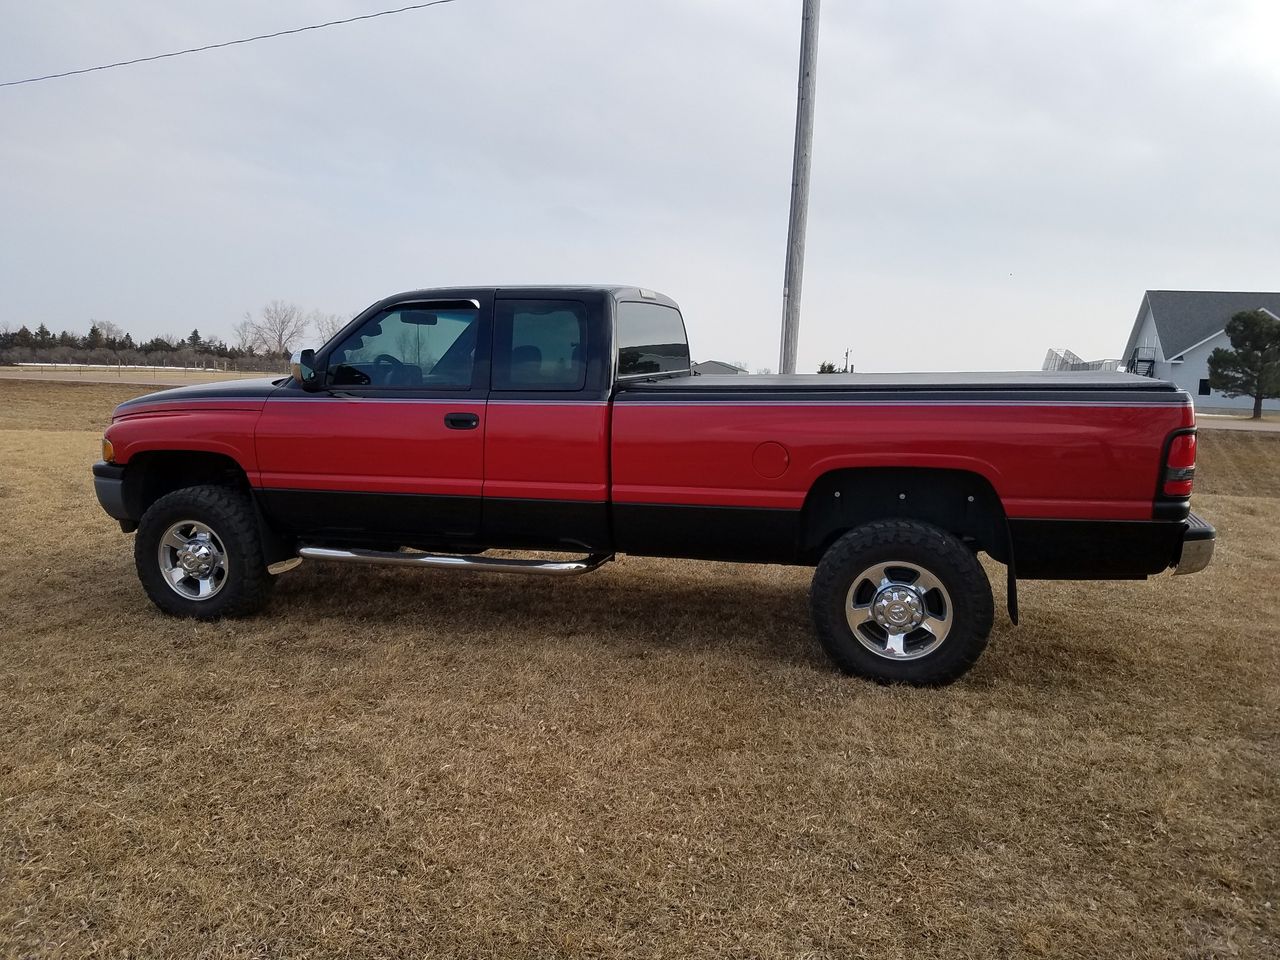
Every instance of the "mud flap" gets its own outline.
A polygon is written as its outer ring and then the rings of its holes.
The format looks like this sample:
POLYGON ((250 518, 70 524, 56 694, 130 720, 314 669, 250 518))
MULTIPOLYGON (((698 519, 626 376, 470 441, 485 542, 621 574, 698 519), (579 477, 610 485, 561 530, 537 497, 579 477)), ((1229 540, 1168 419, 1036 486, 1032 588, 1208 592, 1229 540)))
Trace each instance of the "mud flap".
POLYGON ((1013 625, 1017 626, 1019 619, 1016 570, 1013 539, 1010 525, 1006 519, 1007 557, 1006 565, 1007 577, 1007 607, 1010 619, 1013 625))

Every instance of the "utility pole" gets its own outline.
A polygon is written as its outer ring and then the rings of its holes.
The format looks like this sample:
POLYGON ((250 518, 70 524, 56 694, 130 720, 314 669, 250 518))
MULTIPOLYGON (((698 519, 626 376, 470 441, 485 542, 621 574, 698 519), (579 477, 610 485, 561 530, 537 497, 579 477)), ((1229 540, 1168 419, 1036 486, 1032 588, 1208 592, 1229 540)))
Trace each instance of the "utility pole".
POLYGON ((789 226, 784 284, 783 316, 780 355, 780 373, 791 374, 795 372, 799 327, 811 161, 820 0, 803 0, 803 17, 799 66, 798 97, 789 226))

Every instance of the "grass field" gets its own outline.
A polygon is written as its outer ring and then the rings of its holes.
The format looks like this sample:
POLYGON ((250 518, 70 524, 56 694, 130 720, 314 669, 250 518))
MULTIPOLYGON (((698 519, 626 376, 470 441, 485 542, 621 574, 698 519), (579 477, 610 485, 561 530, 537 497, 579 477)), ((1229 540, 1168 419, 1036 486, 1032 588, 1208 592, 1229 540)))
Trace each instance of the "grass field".
POLYGON ((968 679, 938 692, 883 688, 836 675, 808 633, 805 570, 625 559, 577 582, 539 581, 306 565, 280 579, 272 610, 254 620, 206 625, 163 618, 147 602, 132 572, 131 543, 94 502, 88 469, 111 406, 137 388, 0 382, 0 955, 6 956, 257 957, 1277 957, 1280 942, 1280 437, 1226 432, 1202 434, 1199 509, 1220 528, 1218 558, 1204 575, 1119 584, 1022 584, 1022 626, 999 614, 990 649, 968 679))

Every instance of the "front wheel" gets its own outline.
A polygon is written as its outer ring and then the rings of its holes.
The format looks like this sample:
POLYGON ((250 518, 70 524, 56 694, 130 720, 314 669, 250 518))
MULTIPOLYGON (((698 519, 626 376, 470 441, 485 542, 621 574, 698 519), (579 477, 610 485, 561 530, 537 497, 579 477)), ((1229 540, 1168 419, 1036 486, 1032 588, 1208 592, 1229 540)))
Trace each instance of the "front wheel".
POLYGON ((135 541, 135 562, 139 578, 152 603, 169 615, 207 620, 248 615, 262 608, 268 600, 273 582, 264 561, 261 540, 253 505, 246 493, 226 487, 206 485, 180 489, 158 499, 141 517, 135 541))
POLYGON ((966 673, 984 651, 995 615, 990 583, 975 556, 958 538, 930 524, 908 520, 885 520, 871 523, 845 534, 830 547, 817 566, 811 589, 811 610, 819 640, 840 669, 884 683, 935 686, 950 683, 966 673))

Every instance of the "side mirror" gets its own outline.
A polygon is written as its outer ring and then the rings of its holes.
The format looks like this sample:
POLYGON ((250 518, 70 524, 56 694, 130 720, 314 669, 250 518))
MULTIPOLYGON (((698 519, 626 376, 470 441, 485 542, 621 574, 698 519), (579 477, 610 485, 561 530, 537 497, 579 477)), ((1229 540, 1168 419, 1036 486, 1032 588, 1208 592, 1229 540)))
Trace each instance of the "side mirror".
POLYGON ((305 349, 294 354, 291 359, 290 373, 293 379, 306 391, 313 392, 320 390, 322 385, 321 380, 314 367, 315 351, 311 349, 305 349))

